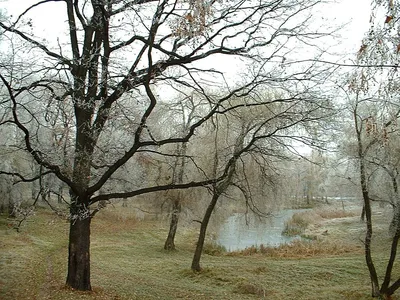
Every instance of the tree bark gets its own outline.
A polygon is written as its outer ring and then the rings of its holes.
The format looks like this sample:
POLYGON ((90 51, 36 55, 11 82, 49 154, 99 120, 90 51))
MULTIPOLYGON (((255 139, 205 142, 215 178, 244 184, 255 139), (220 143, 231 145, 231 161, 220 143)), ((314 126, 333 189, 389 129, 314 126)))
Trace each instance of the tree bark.
POLYGON ((69 241, 68 268, 68 272, 66 284, 72 288, 83 291, 91 291, 90 272, 90 231, 91 217, 89 216, 81 219, 78 215, 78 219, 71 218, 70 224, 69 241))
POLYGON ((12 192, 12 187, 11 183, 7 183, 6 194, 5 192, 5 197, 8 198, 8 207, 7 205, 8 213, 8 217, 11 218, 16 218, 16 212, 15 207, 16 209, 16 204, 14 200, 14 195, 12 192))
POLYGON ((9 197, 8 208, 8 217, 11 218, 16 218, 16 212, 15 207, 16 205, 13 199, 12 198, 11 194, 9 197))
POLYGON ((393 217, 390 224, 389 229, 389 233, 391 237, 395 237, 396 233, 400 230, 400 203, 398 203, 394 206, 393 213, 393 217))
POLYGON ((173 203, 172 213, 171 217, 169 233, 168 234, 164 247, 165 250, 175 250, 175 245, 174 240, 175 242, 175 237, 178 225, 179 217, 181 210, 181 205, 180 200, 178 197, 173 203))
POLYGON ((362 140, 362 133, 360 127, 358 123, 358 116, 356 115, 356 111, 354 111, 354 119, 357 138, 357 151, 359 163, 360 181, 361 188, 362 192, 363 202, 363 210, 365 215, 366 223, 366 233, 364 245, 366 263, 369 271, 371 283, 372 293, 372 297, 380 297, 380 292, 378 278, 377 274, 372 257, 371 250, 371 243, 373 231, 372 220, 371 202, 369 196, 369 192, 367 183, 367 179, 365 163, 365 155, 362 140))
MULTIPOLYGON (((182 195, 179 190, 178 193, 173 203, 169 232, 166 240, 164 246, 164 250, 175 250, 175 243, 174 243, 180 215, 181 211, 182 204, 181 203, 182 195)), ((185 157, 187 150, 187 143, 182 144, 177 146, 177 154, 181 157, 178 159, 176 159, 174 169, 174 175, 173 182, 182 183, 185 169, 186 161, 185 157), (175 179, 175 171, 177 175, 175 179)))
POLYGON ((394 265, 397 252, 398 241, 399 241, 400 236, 399 231, 395 236, 392 241, 390 257, 387 266, 384 280, 381 287, 380 292, 381 294, 387 296, 385 297, 390 296, 394 293, 396 289, 393 289, 394 285, 393 286, 389 288, 389 286, 391 278, 392 270, 394 265))
MULTIPOLYGON (((400 278, 394 283, 390 286, 391 277, 394 264, 396 259, 398 243, 400 238, 400 227, 399 223, 400 215, 400 210, 398 204, 395 206, 393 218, 391 225, 395 227, 392 228, 393 232, 393 236, 390 255, 385 274, 385 277, 380 290, 381 294, 388 298, 398 289, 400 288, 400 278)), ((398 191, 395 189, 396 193, 398 191)))
POLYGON ((202 252, 206 235, 206 232, 209 221, 216 204, 220 195, 220 193, 214 193, 211 201, 208 206, 201 223, 199 236, 193 258, 191 268, 193 271, 197 271, 197 272, 201 271, 200 262, 202 252))
POLYGON ((361 222, 365 222, 365 207, 363 203, 362 211, 360 216, 360 220, 361 222))
POLYGON ((58 189, 58 191, 57 200, 58 204, 62 204, 63 203, 62 198, 63 200, 63 187, 61 183, 58 189))
POLYGON ((379 285, 377 273, 373 262, 371 251, 372 229, 372 224, 371 211, 370 204, 366 202, 365 208, 366 222, 367 226, 367 230, 365 240, 365 256, 366 262, 370 275, 372 292, 372 296, 377 298, 380 294, 379 289, 379 285))

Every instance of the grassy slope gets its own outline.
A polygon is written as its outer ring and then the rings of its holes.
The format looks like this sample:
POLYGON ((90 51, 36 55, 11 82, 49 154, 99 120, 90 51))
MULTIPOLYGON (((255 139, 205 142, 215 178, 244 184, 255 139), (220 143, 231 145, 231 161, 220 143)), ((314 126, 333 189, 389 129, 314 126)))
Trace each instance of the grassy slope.
MULTIPOLYGON (((91 252, 93 293, 85 293, 72 291, 64 287, 66 272, 68 224, 49 212, 41 211, 25 225, 20 234, 7 228, 7 220, 0 217, 0 299, 251 299, 369 299, 370 289, 369 279, 362 252, 356 246, 354 251, 333 255, 327 251, 314 257, 285 254, 286 258, 273 257, 257 254, 249 256, 235 255, 210 256, 203 254, 202 263, 204 270, 196 275, 189 270, 196 236, 189 230, 181 230, 177 238, 178 250, 170 253, 162 250, 163 244, 167 231, 160 222, 148 221, 137 222, 125 212, 117 218, 114 212, 102 212, 93 220, 91 252)), ((357 227, 357 218, 345 222, 326 225, 333 234, 329 237, 350 239, 352 243, 360 243, 359 236, 346 229, 353 224, 357 227)), ((376 256, 380 275, 384 267, 382 263, 387 255, 381 246, 376 256)), ((400 268, 397 264, 395 273, 400 275, 400 268)), ((325 225, 320 225, 319 230, 325 230, 325 225)), ((400 299, 398 293, 395 299, 400 299)))

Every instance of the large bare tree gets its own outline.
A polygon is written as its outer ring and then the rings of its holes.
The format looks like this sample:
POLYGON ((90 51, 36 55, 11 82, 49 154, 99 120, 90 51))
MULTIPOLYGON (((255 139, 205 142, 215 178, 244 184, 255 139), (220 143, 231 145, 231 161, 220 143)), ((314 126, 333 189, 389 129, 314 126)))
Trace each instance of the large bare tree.
MULTIPOLYGON (((183 182, 166 182, 159 184, 143 181, 122 190, 108 182, 121 175, 123 166, 134 161, 137 154, 167 145, 187 143, 198 129, 214 115, 226 112, 225 105, 233 94, 238 99, 262 83, 273 89, 279 89, 282 83, 300 95, 317 81, 324 80, 311 64, 300 64, 293 68, 285 67, 285 62, 294 62, 300 53, 314 55, 315 48, 305 50, 327 34, 318 26, 311 27, 313 9, 321 0, 224 1, 172 0, 36 0, 32 5, 22 4, 23 10, 8 22, 0 22, 4 40, 19 46, 19 52, 14 54, 12 65, 1 63, 0 74, 8 110, 8 119, 3 121, 12 124, 20 132, 20 150, 29 153, 36 164, 44 168, 43 174, 50 172, 70 188, 70 224, 67 285, 77 290, 90 290, 90 224, 96 210, 93 205, 100 201, 134 196, 155 191, 216 184, 231 172, 222 172, 214 178, 198 176, 183 182), (159 101, 175 101, 170 86, 176 89, 187 88, 202 94, 208 103, 208 109, 199 111, 184 132, 177 133, 167 127, 155 128, 159 101), (45 35, 36 29, 44 14, 60 12, 58 24, 50 23, 48 27, 60 26, 59 36, 45 35), (227 92, 211 97, 205 93, 206 87, 220 83, 227 92), (57 142, 50 147, 43 139, 44 135, 54 132, 54 128, 62 129, 57 134, 57 142), (227 74, 228 67, 224 62, 242 67, 232 70, 235 74, 227 74), (234 84, 223 80, 236 74, 240 79, 234 84)), ((262 106, 266 103, 258 100, 239 103, 230 110, 246 106, 262 106)), ((39 174, 17 174, 22 181, 33 181, 39 174)))

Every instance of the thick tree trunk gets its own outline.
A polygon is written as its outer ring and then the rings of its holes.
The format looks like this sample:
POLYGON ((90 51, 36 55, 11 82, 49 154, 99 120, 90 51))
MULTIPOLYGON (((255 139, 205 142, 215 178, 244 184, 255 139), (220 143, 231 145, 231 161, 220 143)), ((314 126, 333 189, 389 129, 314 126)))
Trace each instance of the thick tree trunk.
POLYGON ((88 216, 82 219, 78 217, 77 219, 71 218, 70 224, 69 243, 68 266, 68 273, 66 283, 69 286, 75 289, 83 291, 91 291, 90 272, 90 230, 91 218, 88 216))
POLYGON ((181 206, 180 199, 176 199, 173 203, 172 213, 171 217, 169 233, 168 234, 164 247, 165 250, 175 250, 175 245, 174 240, 175 242, 175 237, 178 225, 179 217, 181 210, 181 206))
POLYGON ((199 236, 198 239, 192 262, 191 269, 194 271, 201 271, 200 262, 202 252, 206 235, 207 227, 211 216, 217 202, 220 195, 220 193, 214 193, 211 201, 208 206, 201 223, 199 236))
MULTIPOLYGON (((72 177, 74 185, 74 191, 71 187, 70 192, 71 201, 70 208, 71 219, 70 224, 69 243, 67 285, 75 289, 83 291, 91 291, 90 272, 90 230, 91 218, 89 209, 90 197, 92 196, 87 193, 91 175, 91 161, 96 141, 94 137, 93 129, 90 124, 91 117, 93 113, 93 106, 89 97, 85 98, 82 83, 85 76, 80 77, 82 78, 74 77, 75 85, 80 89, 74 96, 76 100, 75 104, 76 128, 75 153, 72 177)), ((69 0, 67 5, 72 5, 69 0)), ((94 87, 89 84, 87 85, 92 88, 94 87)))

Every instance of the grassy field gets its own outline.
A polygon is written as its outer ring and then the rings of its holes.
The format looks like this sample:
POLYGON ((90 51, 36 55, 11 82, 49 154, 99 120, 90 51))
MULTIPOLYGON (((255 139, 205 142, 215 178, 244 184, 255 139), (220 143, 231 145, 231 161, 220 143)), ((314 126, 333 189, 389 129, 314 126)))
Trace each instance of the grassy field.
MULTIPOLYGON (((177 238, 177 251, 167 252, 162 249, 167 230, 165 222, 150 220, 137 221, 126 209, 112 208, 98 214, 92 224, 92 235, 91 252, 93 292, 87 293, 72 291, 64 286, 66 274, 68 223, 50 212, 41 210, 24 225, 20 233, 9 228, 7 219, 0 217, 0 299, 271 299, 371 299, 368 273, 364 262, 362 246, 363 226, 356 216, 347 215, 342 218, 336 214, 325 216, 317 212, 305 233, 315 238, 314 242, 299 243, 277 249, 267 249, 210 255, 204 254, 202 258, 203 272, 193 273, 190 267, 196 236, 192 228, 180 228, 177 238)), ((374 241, 376 245, 375 257, 379 274, 383 273, 385 260, 388 254, 385 245, 387 238, 383 225, 378 239, 374 241)), ((400 268, 398 263, 394 274, 400 275, 400 268)), ((400 299, 399 293, 393 299, 400 299)))

